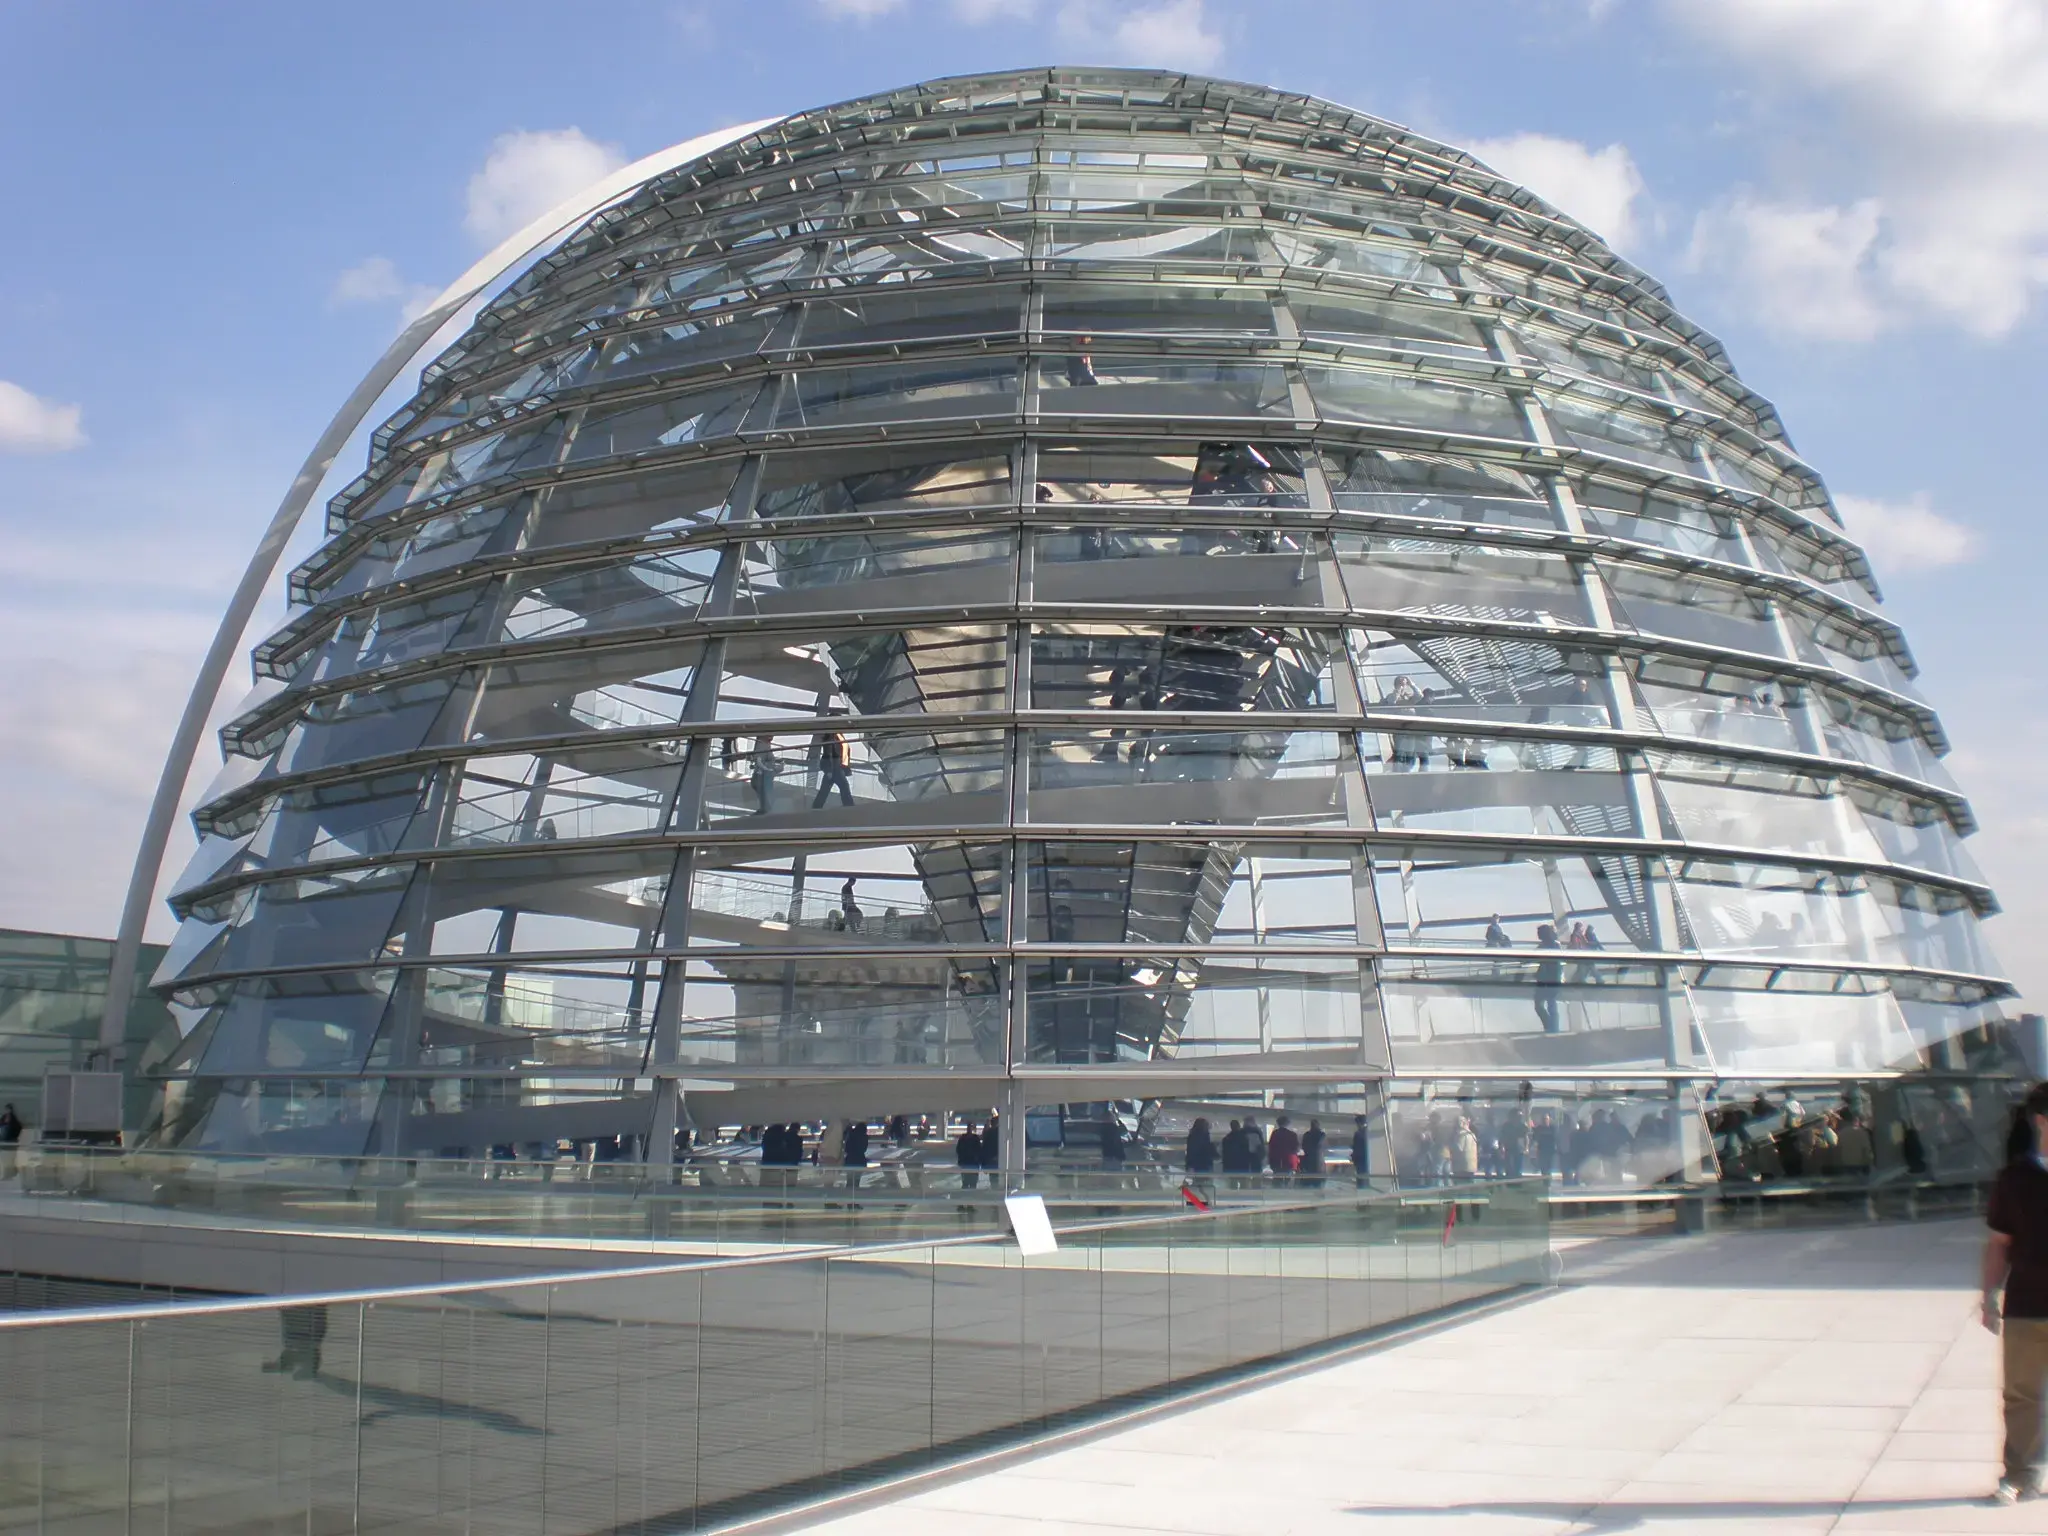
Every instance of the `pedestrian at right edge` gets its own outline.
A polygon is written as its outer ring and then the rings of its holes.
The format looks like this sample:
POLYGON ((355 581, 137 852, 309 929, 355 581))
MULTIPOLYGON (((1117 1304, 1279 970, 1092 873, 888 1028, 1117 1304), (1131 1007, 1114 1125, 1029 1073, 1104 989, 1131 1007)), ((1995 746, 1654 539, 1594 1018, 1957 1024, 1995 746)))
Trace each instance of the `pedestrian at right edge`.
POLYGON ((2001 1504, 2039 1495, 2048 1448, 2044 1443, 2044 1396, 2048 1396, 2048 1082, 2029 1091, 2021 1109, 2032 1140, 2016 1139, 2019 1148, 1994 1181, 1987 1214, 1988 1233, 1982 1261, 1982 1323, 1987 1330, 2002 1337, 2004 1437, 2003 1470, 1993 1498, 2001 1504))

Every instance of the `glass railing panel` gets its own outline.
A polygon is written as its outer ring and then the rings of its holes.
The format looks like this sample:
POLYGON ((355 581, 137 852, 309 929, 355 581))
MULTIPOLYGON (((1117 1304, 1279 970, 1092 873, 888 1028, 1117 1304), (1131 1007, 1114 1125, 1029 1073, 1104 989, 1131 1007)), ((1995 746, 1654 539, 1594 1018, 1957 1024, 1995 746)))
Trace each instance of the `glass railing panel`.
MULTIPOLYGON (((361 1345, 354 1361, 332 1356, 332 1371, 348 1379, 358 1398, 357 1448, 363 1479, 352 1493, 362 1528, 397 1531, 427 1519, 473 1522, 476 1528, 539 1534, 545 1527, 543 1501, 555 1462, 567 1454, 550 1439, 551 1427, 575 1434, 587 1452, 588 1438, 555 1408, 557 1391, 564 1400, 576 1397, 575 1382, 556 1373, 559 1356, 551 1330, 546 1287, 509 1287, 503 1292, 382 1300, 360 1307, 361 1345)), ((322 1308, 334 1319, 357 1308, 322 1308)), ((564 1468, 555 1481, 574 1481, 564 1468)))
POLYGON ((938 1252, 932 1312, 931 1417, 933 1446, 965 1448, 976 1440, 1022 1421, 1025 1415, 1024 1362, 1017 1347, 1023 1304, 1024 1262, 1014 1246, 993 1244, 945 1248, 938 1252))
POLYGON ((1297 1350, 1321 1344, 1336 1336, 1331 1327, 1331 1294, 1333 1287, 1326 1233, 1336 1212, 1309 1209, 1274 1216, 1271 1229, 1282 1302, 1280 1316, 1282 1350, 1297 1350))
POLYGON ((1052 1254, 1033 1258, 1023 1267, 1023 1382, 1027 1417, 1035 1422, 1077 1410, 1102 1398, 1103 1305, 1098 1234, 1084 1233, 1052 1254))
POLYGON ((1178 1383, 1216 1371, 1231 1363, 1229 1332, 1231 1302, 1228 1250, 1209 1241, 1215 1229, 1211 1223, 1192 1229, 1177 1226, 1167 1234, 1169 1271, 1169 1377, 1178 1383))
POLYGON ((1327 1280, 1325 1317, 1330 1338, 1341 1338, 1362 1332, 1373 1326, 1373 1280, 1370 1260, 1372 1236, 1369 1206, 1342 1196, 1335 1203, 1323 1232, 1323 1256, 1327 1280))
MULTIPOLYGON (((331 1529, 566 1533, 699 1527, 822 1488, 858 1483, 1135 1393, 1267 1359, 1540 1276, 1544 1232, 1536 1182, 1502 1181, 1387 1198, 1299 1183, 1219 1190, 1216 1211, 1086 1223, 1065 1233, 1059 1253, 1024 1261, 1007 1239, 954 1241, 365 1297, 144 1310, 114 1319, 1 1319, 0 1466, 44 1529, 331 1529)), ((1144 1194, 1124 1177, 1065 1205, 1087 1216, 1144 1194)), ((870 1234, 891 1217, 864 1189, 859 1217, 870 1234)))
POLYGON ((1235 1366, 1278 1353, 1284 1348, 1283 1314, 1286 1300, 1279 1272, 1279 1256, 1265 1219, 1255 1214, 1229 1218, 1227 1233, 1221 1234, 1227 1279, 1228 1310, 1226 1344, 1227 1364, 1235 1366))
POLYGON ((820 1476, 826 1467, 821 1395, 825 1374, 823 1339, 827 1308, 827 1266, 824 1258, 803 1258, 769 1264, 705 1270, 702 1277, 699 1373, 701 1413, 698 1434, 698 1505, 702 1509, 820 1476))
MULTIPOLYGON (((131 1525, 197 1531, 315 1526, 330 1512, 350 1509, 355 1497, 360 1400, 356 1381, 361 1308, 349 1305, 280 1307, 185 1317, 170 1315, 129 1324, 134 1349, 125 1412, 131 1427, 128 1466, 131 1525)), ((53 1344, 69 1343, 68 1328, 50 1337, 53 1344)))
POLYGON ((823 1472, 832 1478, 860 1469, 920 1462, 929 1454, 932 1436, 931 1401, 932 1299, 938 1272, 933 1249, 865 1256, 853 1255, 829 1260, 823 1347, 823 1472))
POLYGON ((60 1333, 47 1329, 0 1332, 0 1377, 8 1386, 0 1395, 0 1521, 10 1528, 36 1523, 67 1530, 121 1530, 127 1501, 127 1438, 131 1324, 79 1323, 60 1333))
MULTIPOLYGON (((698 1355, 701 1276, 684 1272, 579 1281, 552 1287, 549 1308, 551 1373, 565 1346, 585 1346, 613 1363, 615 1390, 609 1403, 602 1398, 602 1378, 590 1383, 600 1395, 590 1406, 597 1475, 610 1483, 614 1529, 678 1529, 688 1520, 697 1494, 698 1355)), ((550 1406, 549 1427, 553 1434, 561 1418, 550 1406)))
POLYGON ((1171 1377, 1170 1352, 1173 1321, 1171 1286, 1173 1250, 1172 1231, 1163 1225, 1138 1229, 1130 1243, 1117 1242, 1115 1233, 1094 1233, 1102 1290, 1101 1335, 1101 1392, 1105 1400, 1161 1389, 1171 1377))

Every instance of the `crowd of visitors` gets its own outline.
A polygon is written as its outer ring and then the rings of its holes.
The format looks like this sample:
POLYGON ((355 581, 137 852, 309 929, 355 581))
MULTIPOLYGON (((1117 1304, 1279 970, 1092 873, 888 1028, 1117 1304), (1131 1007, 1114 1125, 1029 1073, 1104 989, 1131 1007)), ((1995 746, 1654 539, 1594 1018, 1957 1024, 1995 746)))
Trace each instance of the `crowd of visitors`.
MULTIPOLYGON (((1723 1179, 1756 1181, 1785 1179, 1868 1178, 1876 1165, 1876 1144, 1870 1118, 1859 1103, 1848 1102, 1824 1111, 1811 1111, 1793 1096, 1776 1105, 1760 1095, 1749 1103, 1724 1105, 1710 1119, 1723 1179)), ((1918 1175, 1927 1172, 1926 1152, 1917 1128, 1909 1122, 1901 1129, 1899 1153, 1907 1172, 1918 1175)))
POLYGON ((1557 1178, 1567 1185, 1619 1183, 1628 1175, 1644 1183, 1668 1177, 1679 1165, 1676 1113, 1671 1107, 1646 1111, 1632 1127, 1619 1111, 1604 1105, 1575 1113, 1567 1106, 1552 1110, 1518 1102, 1507 1107, 1432 1109, 1406 1137, 1397 1139, 1397 1157, 1403 1183, 1426 1186, 1481 1180, 1540 1176, 1557 1178))
MULTIPOLYGON (((1248 1112, 1220 1123, 1197 1115, 1183 1134, 1167 1133, 1124 1110, 1061 1121, 1061 1140, 1051 1148, 1033 1145, 1032 1170, 1131 1179, 1221 1179, 1230 1188, 1322 1188, 1335 1179, 1366 1187, 1375 1173, 1408 1188, 1539 1177, 1570 1187, 1644 1186, 1697 1175, 1704 1160, 1726 1181, 1856 1180, 1871 1177, 1880 1165, 1879 1131, 1864 1097, 1852 1091, 1830 1107, 1809 1107, 1791 1093, 1708 1106, 1689 1137, 1681 1134, 1693 1110, 1655 1099, 1588 1104, 1538 1103, 1525 1083, 1518 1097, 1391 1105, 1382 1117, 1355 1116, 1333 1136, 1320 1117, 1287 1111, 1248 1112)), ((693 1148, 691 1132, 678 1132, 677 1160, 745 1161, 756 1144, 764 1183, 788 1185, 796 1168, 846 1169, 848 1184, 877 1164, 953 1167, 964 1190, 993 1185, 1003 1157, 999 1117, 934 1120, 897 1115, 885 1119, 744 1125, 693 1148)), ((1926 1141, 1909 1113, 1884 1126, 1884 1165, 1923 1177, 1934 1166, 1968 1166, 1976 1155, 1972 1127, 1936 1103, 1926 1141)), ((493 1161, 640 1162, 646 1153, 640 1138, 611 1138, 592 1143, 492 1147, 493 1161)))

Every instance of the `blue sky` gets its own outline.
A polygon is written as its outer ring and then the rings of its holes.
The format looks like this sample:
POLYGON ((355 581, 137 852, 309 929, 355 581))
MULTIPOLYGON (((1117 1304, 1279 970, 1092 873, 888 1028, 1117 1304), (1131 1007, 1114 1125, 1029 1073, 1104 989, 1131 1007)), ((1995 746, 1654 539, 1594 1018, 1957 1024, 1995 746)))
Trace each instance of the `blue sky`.
POLYGON ((942 74, 1055 62, 1178 66, 1333 98, 1469 148, 1602 231, 1726 343, 1748 381, 1771 398, 1867 543, 1956 747, 1950 763, 1984 823, 1972 846, 2008 909, 1990 930, 2005 963, 2037 1003, 2048 999, 2048 957, 2033 937, 2048 914, 2048 688, 2040 673, 2048 536, 2029 448, 2045 436, 2040 386, 2048 291, 2048 0, 1066 0, 607 0, 604 5, 357 1, 345 7, 0 0, 0 205, 11 211, 0 253, 0 778, 14 811, 0 840, 0 924, 110 933, 146 800, 184 692, 242 562, 311 442, 423 292, 440 288, 509 228, 612 165, 706 131, 942 74))

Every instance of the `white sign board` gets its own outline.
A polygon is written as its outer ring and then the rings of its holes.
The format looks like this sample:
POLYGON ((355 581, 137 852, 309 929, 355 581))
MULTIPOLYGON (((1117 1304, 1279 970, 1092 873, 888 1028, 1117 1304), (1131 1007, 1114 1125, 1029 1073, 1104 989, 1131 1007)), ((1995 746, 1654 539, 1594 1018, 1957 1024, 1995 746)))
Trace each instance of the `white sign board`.
POLYGON ((1026 1256, 1048 1254, 1057 1251, 1058 1245, 1043 1198, 1036 1194, 1016 1194, 1005 1197, 1004 1209, 1007 1222, 1018 1243, 1021 1253, 1026 1256))

